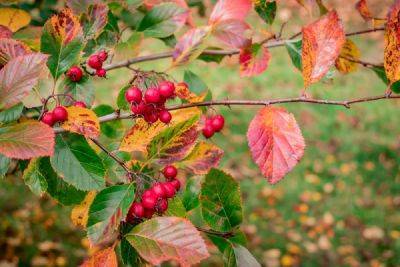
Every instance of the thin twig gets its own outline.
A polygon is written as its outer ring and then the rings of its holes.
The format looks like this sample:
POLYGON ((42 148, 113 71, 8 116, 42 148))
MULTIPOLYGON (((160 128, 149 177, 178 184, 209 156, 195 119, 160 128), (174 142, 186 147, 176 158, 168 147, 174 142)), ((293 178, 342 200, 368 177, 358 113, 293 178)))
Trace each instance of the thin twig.
POLYGON ((209 229, 202 228, 200 227, 196 227, 198 231, 203 232, 207 234, 210 234, 220 236, 224 238, 229 238, 234 236, 234 233, 232 232, 222 232, 216 231, 209 229))
POLYGON ((343 56, 339 56, 339 57, 351 62, 359 64, 365 67, 369 67, 367 68, 374 67, 379 67, 377 68, 383 67, 383 64, 377 64, 361 60, 356 59, 349 57, 343 56))

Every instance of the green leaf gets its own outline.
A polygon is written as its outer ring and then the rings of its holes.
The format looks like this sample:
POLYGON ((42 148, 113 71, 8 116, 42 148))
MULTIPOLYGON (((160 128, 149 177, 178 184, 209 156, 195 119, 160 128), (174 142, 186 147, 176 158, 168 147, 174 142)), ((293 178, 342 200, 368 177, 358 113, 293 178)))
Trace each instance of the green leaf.
POLYGON ((191 71, 190 70, 186 70, 184 73, 184 82, 188 84, 190 91, 194 92, 195 94, 200 95, 206 91, 210 90, 209 89, 208 87, 202 79, 197 75, 191 71))
MULTIPOLYGON (((106 170, 106 174, 105 176, 106 180, 111 182, 114 183, 127 183, 128 181, 126 174, 126 172, 118 163, 107 154, 103 151, 98 155, 100 156, 102 160, 106 170)), ((118 141, 117 143, 115 143, 107 144, 107 148, 112 151, 114 151, 115 156, 116 156, 126 162, 130 160, 131 159, 130 154, 126 152, 118 151, 119 143, 118 141)))
POLYGON ((41 158, 35 158, 30 161, 28 166, 24 171, 23 175, 23 179, 25 183, 30 189, 33 193, 39 196, 46 192, 47 188, 48 187, 46 178, 40 169, 40 164, 41 158))
POLYGON ((166 212, 165 213, 166 216, 185 217, 186 217, 186 211, 185 207, 184 207, 181 199, 179 198, 181 197, 174 197, 174 198, 169 200, 168 203, 168 208, 166 212))
POLYGON ((217 246, 218 250, 223 254, 227 247, 231 247, 236 244, 238 245, 247 246, 247 242, 245 234, 241 231, 237 231, 232 237, 226 238, 222 237, 218 235, 211 234, 207 234, 208 238, 213 242, 213 244, 217 246))
POLYGON ((171 35, 177 31, 183 25, 185 21, 178 17, 181 17, 189 11, 173 3, 165 3, 156 6, 149 11, 144 17, 139 25, 137 30, 144 32, 145 36, 150 37, 162 38, 167 37, 171 35))
POLYGON ((286 42, 285 45, 291 59, 294 66, 301 71, 302 71, 302 40, 299 40, 294 42, 290 41, 286 42))
POLYGON ((229 231, 240 224, 243 216, 239 184, 233 178, 233 177, 217 169, 211 169, 209 173, 206 176, 202 184, 200 199, 203 217, 212 229, 218 231, 229 231))
POLYGON ((117 105, 119 109, 125 110, 129 110, 130 108, 129 104, 126 100, 125 97, 125 93, 130 87, 130 85, 126 85, 128 86, 123 87, 120 91, 117 98, 117 105))
MULTIPOLYGON (((124 131, 121 131, 122 126, 122 122, 119 120, 115 120, 109 122, 101 123, 100 128, 101 126, 101 132, 105 135, 110 138, 117 138, 122 136, 123 132, 124 131)), ((97 116, 102 116, 110 114, 116 111, 109 105, 104 105, 100 105, 93 109, 97 116)))
POLYGON ((200 192, 201 187, 202 177, 192 177, 186 180, 186 186, 183 192, 182 199, 183 204, 187 212, 199 206, 200 204, 199 198, 200 192))
POLYGON ((135 192, 135 187, 133 183, 132 184, 118 185, 111 186, 104 189, 97 194, 89 209, 89 215, 87 225, 87 231, 89 240, 94 244, 105 243, 112 241, 118 236, 118 228, 121 221, 125 217, 134 198, 135 192))
POLYGON ((108 11, 108 16, 107 23, 104 29, 112 32, 119 33, 118 19, 115 16, 111 11, 108 11))
POLYGON ((276 15, 277 7, 276 1, 269 2, 271 1, 268 0, 260 0, 259 2, 258 0, 256 5, 255 3, 255 9, 256 11, 263 20, 267 23, 271 25, 274 21, 276 15))
POLYGON ((244 247, 240 245, 231 245, 233 246, 228 246, 224 252, 223 258, 224 260, 224 266, 229 267, 249 267, 247 266, 256 267, 261 267, 261 266, 251 253, 244 247))
POLYGON ((133 11, 125 9, 123 9, 120 15, 121 19, 123 22, 134 30, 136 30, 139 26, 145 14, 139 10, 135 10, 133 11))
MULTIPOLYGON (((213 62, 220 63, 225 56, 226 55, 219 54, 221 55, 215 54, 200 54, 197 58, 206 62, 213 62)), ((205 50, 222 50, 221 48, 215 47, 209 47, 205 50)))
POLYGON ((104 174, 105 176, 105 170, 101 159, 89 145, 83 136, 75 134, 65 134, 61 135, 57 135, 54 155, 51 158, 51 163, 53 167, 62 178, 68 183, 81 190, 85 190, 85 191, 102 189, 105 185, 104 174))
POLYGON ((0 179, 4 177, 6 174, 8 170, 9 166, 9 165, 11 161, 10 159, 6 157, 1 154, 0 155, 0 179))
MULTIPOLYGON (((79 82, 74 82, 69 79, 64 79, 60 86, 60 92, 63 93, 71 95, 76 101, 83 101, 88 107, 92 106, 95 97, 94 86, 91 79, 87 76, 85 74, 79 82)), ((71 105, 74 103, 68 98, 63 98, 63 102, 61 102, 65 105, 71 105)))
POLYGON ((389 84, 389 82, 387 78, 386 73, 383 67, 372 67, 371 70, 374 71, 377 76, 387 85, 389 84))
POLYGON ((141 266, 141 260, 138 253, 137 252, 131 245, 127 240, 126 238, 122 238, 120 245, 120 250, 122 262, 123 262, 124 266, 132 267, 141 266))
POLYGON ((8 123, 19 119, 22 113, 24 105, 20 103, 20 104, 15 105, 8 109, 4 110, 0 112, 0 123, 8 123))
POLYGON ((160 40, 162 40, 166 46, 173 48, 177 44, 177 40, 175 36, 176 35, 171 35, 169 36, 164 38, 160 38, 160 40))

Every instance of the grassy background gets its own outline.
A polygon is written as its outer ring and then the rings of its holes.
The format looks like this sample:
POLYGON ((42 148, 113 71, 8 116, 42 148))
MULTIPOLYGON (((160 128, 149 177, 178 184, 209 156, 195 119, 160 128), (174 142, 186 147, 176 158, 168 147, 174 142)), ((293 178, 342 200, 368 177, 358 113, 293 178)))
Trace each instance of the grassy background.
MULTIPOLYGON (((241 183, 245 212, 245 223, 242 229, 248 237, 250 250, 264 266, 315 266, 319 265, 334 266, 400 266, 400 173, 400 134, 399 101, 380 101, 351 106, 349 110, 342 107, 295 104, 282 105, 294 114, 303 132, 307 145, 304 158, 284 180, 275 186, 269 186, 251 159, 246 140, 247 126, 258 109, 254 107, 215 108, 226 117, 226 127, 222 133, 213 137, 212 142, 225 149, 225 155, 220 166, 234 175, 241 183)), ((75 266, 86 254, 87 244, 83 232, 71 226, 68 218, 70 209, 58 206, 46 197, 39 199, 32 194, 18 177, 8 177, 0 182, 0 234, 1 264, 7 261, 36 265, 62 265, 75 266)), ((261 99, 298 96, 302 88, 301 74, 293 67, 284 48, 273 48, 269 69, 257 78, 239 78, 237 57, 227 58, 219 65, 197 61, 189 65, 189 69, 203 78, 212 91, 215 99, 261 99)), ((382 94, 386 87, 371 70, 362 67, 355 73, 345 76, 333 72, 333 80, 327 79, 311 87, 310 94, 317 98, 340 99, 382 94)), ((110 72, 108 81, 96 82, 97 103, 107 103, 115 106, 117 92, 130 78, 128 70, 110 72)), ((362 58, 380 63, 382 56, 382 33, 369 35, 367 39, 359 37, 352 38, 362 50, 362 58)), ((292 5, 282 7, 273 28, 277 31, 281 22, 290 14, 291 22, 287 29, 288 35, 298 29, 296 23, 303 14, 296 15, 292 5)), ((151 40, 142 46, 141 55, 168 49, 160 42, 151 40)), ((355 30, 367 27, 359 18, 345 15, 346 28, 355 30)), ((163 70, 169 65, 168 59, 135 66, 140 68, 163 70)), ((217 256, 205 262, 203 266, 221 266, 217 256)), ((178 69, 170 73, 178 80, 182 79, 183 69, 178 69)), ((331 5, 341 9, 345 13, 348 8, 339 4, 343 1, 332 1, 331 5)), ((372 1, 373 6, 379 6, 380 1, 372 1)), ((264 26, 256 21, 260 31, 264 26)))

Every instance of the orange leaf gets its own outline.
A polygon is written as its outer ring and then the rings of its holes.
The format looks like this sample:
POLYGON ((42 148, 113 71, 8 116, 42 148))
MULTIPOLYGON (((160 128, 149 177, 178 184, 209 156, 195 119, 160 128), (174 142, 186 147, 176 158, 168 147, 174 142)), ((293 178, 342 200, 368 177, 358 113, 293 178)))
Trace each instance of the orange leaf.
POLYGON ((293 115, 287 112, 284 108, 272 107, 265 107, 254 117, 249 126, 247 134, 248 142, 253 158, 261 170, 263 174, 267 179, 269 183, 274 184, 281 180, 288 172, 292 170, 304 154, 305 143, 299 127, 293 115))
POLYGON ((50 23, 51 27, 48 26, 51 33, 65 45, 76 38, 82 34, 82 29, 78 17, 74 16, 70 8, 66 8, 56 15, 55 15, 50 18, 50 23))
POLYGON ((71 106, 66 108, 68 113, 68 119, 61 125, 63 129, 72 132, 76 133, 81 134, 88 138, 97 138, 100 134, 100 124, 97 116, 93 111, 86 108, 71 106))
POLYGON ((271 56, 268 49, 259 44, 254 44, 249 47, 241 50, 239 55, 240 71, 240 77, 248 77, 258 75, 267 69, 269 62, 271 56))
POLYGON ((178 83, 175 88, 175 94, 181 99, 187 100, 187 101, 191 103, 202 102, 206 97, 208 93, 207 91, 206 91, 199 95, 197 95, 191 91, 190 91, 188 86, 186 83, 182 82, 183 83, 178 83))
POLYGON ((88 213, 90 206, 92 203, 96 195, 96 191, 89 191, 86 196, 85 198, 80 204, 73 207, 70 217, 72 222, 75 226, 86 227, 88 218, 88 213))
POLYGON ((31 20, 31 17, 29 13, 21 9, 6 7, 4 8, 0 8, 0 25, 5 26, 12 31, 15 32, 29 24, 31 20))
POLYGON ((97 252, 92 256, 89 259, 85 260, 81 267, 118 267, 118 262, 116 254, 113 247, 109 247, 109 248, 104 249, 97 252))
POLYGON ((400 78, 400 66, 399 62, 400 54, 400 23, 399 19, 400 13, 400 0, 397 0, 390 9, 387 18, 387 22, 385 34, 384 64, 386 75, 388 79, 391 84, 399 80, 400 78))
POLYGON ((229 20, 236 20, 243 21, 251 9, 252 5, 252 0, 219 0, 214 7, 209 20, 209 25, 213 25, 222 21, 229 20))
POLYGON ((369 21, 369 20, 373 19, 373 16, 368 7, 367 2, 366 0, 361 0, 356 3, 356 7, 357 11, 358 11, 365 21, 369 21))
POLYGON ((323 77, 334 63, 339 54, 341 49, 345 42, 345 35, 342 24, 340 21, 336 11, 331 11, 317 21, 303 28, 302 60, 303 66, 303 76, 305 88, 318 81, 323 77))
POLYGON ((359 60, 360 56, 360 51, 353 41, 349 39, 347 39, 341 50, 340 54, 335 63, 336 68, 342 73, 345 74, 356 71, 358 66, 358 64, 347 59, 359 60))

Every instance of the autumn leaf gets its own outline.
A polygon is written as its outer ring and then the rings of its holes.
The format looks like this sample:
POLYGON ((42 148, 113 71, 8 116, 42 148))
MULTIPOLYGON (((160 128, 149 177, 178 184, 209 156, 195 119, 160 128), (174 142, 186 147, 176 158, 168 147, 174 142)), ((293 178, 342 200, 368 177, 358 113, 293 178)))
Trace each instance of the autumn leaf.
POLYGON ((223 21, 230 20, 234 20, 243 21, 251 9, 252 5, 252 0, 219 0, 214 7, 209 19, 209 25, 214 25, 223 21))
POLYGON ((84 18, 83 29, 85 36, 87 39, 92 38, 94 39, 98 37, 103 29, 106 25, 108 20, 108 7, 106 4, 102 3, 97 3, 93 5, 91 5, 88 9, 88 13, 84 18))
POLYGON ((343 27, 336 12, 337 11, 331 11, 317 21, 303 28, 302 59, 303 73, 304 85, 306 89, 312 84, 319 81, 328 71, 331 66, 332 66, 339 55, 341 49, 345 42, 345 35, 343 27))
POLYGON ((7 27, 2 25, 0 25, 0 38, 11 38, 13 34, 11 30, 7 27))
POLYGON ((118 267, 118 262, 116 254, 114 250, 114 247, 109 247, 104 249, 97 252, 88 259, 83 262, 84 263, 79 266, 82 267, 118 267))
POLYGON ((194 25, 193 19, 188 5, 185 0, 144 0, 143 3, 145 7, 149 10, 150 10, 155 6, 162 3, 168 2, 172 2, 183 8, 187 10, 189 10, 189 14, 187 15, 186 22, 189 25, 193 27, 194 25))
POLYGON ((14 8, 10 8, 6 7, 8 8, 0 8, 0 25, 5 26, 9 29, 14 32, 26 26, 30 23, 31 19, 31 16, 26 11, 19 9, 14 8))
POLYGON ((61 41, 64 46, 82 34, 82 29, 78 17, 74 16, 69 8, 64 9, 56 15, 52 16, 49 21, 49 23, 46 23, 45 27, 48 27, 48 29, 55 39, 61 41))
POLYGON ((274 184, 281 180, 288 172, 292 170, 304 154, 305 143, 299 127, 293 115, 287 112, 284 108, 270 107, 265 107, 254 117, 249 126, 247 134, 248 143, 254 160, 257 164, 269 183, 274 184))
POLYGON ((66 108, 68 113, 68 119, 60 126, 64 129, 68 131, 84 135, 85 137, 92 138, 97 138, 100 134, 100 126, 99 119, 93 111, 86 108, 71 106, 66 108))
POLYGON ((19 56, 10 60, 0 71, 0 109, 8 108, 20 102, 30 91, 37 83, 41 72, 45 67, 47 56, 40 53, 32 53, 27 55, 19 56))
POLYGON ((131 245, 135 248, 142 258, 154 265, 158 265, 165 261, 174 260, 178 262, 183 266, 188 266, 197 264, 202 260, 209 257, 206 245, 200 234, 190 221, 182 218, 174 217, 156 217, 156 218, 146 221, 136 226, 125 236, 131 245))
POLYGON ((253 44, 251 46, 241 50, 239 57, 240 69, 240 73, 241 77, 248 77, 258 75, 267 69, 269 62, 271 56, 268 49, 264 47, 260 44, 253 44))
POLYGON ((400 79, 400 64, 398 64, 398 60, 400 57, 400 21, 397 19, 400 15, 400 1, 398 0, 391 6, 387 18, 387 23, 385 33, 384 65, 385 71, 390 84, 394 83, 400 79))
POLYGON ((10 158, 25 159, 36 157, 53 155, 54 149, 54 139, 55 135, 53 129, 47 125, 37 121, 27 121, 7 126, 0 128, 0 153, 10 158))
POLYGON ((355 6, 360 15, 362 16, 365 21, 369 21, 374 18, 368 7, 367 1, 365 0, 361 0, 357 2, 355 6))
POLYGON ((336 59, 335 64, 336 68, 342 73, 345 74, 356 71, 358 67, 357 63, 350 60, 359 60, 360 58, 360 51, 354 42, 349 39, 347 39, 340 52, 340 56, 336 59))
POLYGON ((251 45, 251 39, 246 36, 246 32, 251 28, 248 24, 242 21, 234 19, 228 19, 230 20, 225 20, 221 23, 216 24, 213 28, 213 32, 212 33, 215 37, 226 45, 233 48, 242 48, 247 47, 251 45))
POLYGON ((31 52, 30 48, 28 46, 21 42, 13 39, 5 38, 0 38, 0 65, 4 65, 10 60, 19 56, 25 55, 31 52))
POLYGON ((189 102, 190 103, 202 102, 207 97, 208 91, 206 90, 199 95, 196 95, 194 92, 190 91, 189 86, 185 83, 178 83, 175 87, 175 92, 176 96, 189 102))
POLYGON ((71 213, 70 217, 72 222, 75 226, 83 227, 86 227, 88 216, 89 208, 93 201, 96 195, 96 191, 89 191, 86 196, 84 200, 78 205, 74 206, 72 210, 71 209, 71 213))

